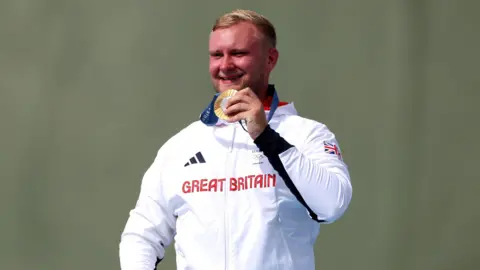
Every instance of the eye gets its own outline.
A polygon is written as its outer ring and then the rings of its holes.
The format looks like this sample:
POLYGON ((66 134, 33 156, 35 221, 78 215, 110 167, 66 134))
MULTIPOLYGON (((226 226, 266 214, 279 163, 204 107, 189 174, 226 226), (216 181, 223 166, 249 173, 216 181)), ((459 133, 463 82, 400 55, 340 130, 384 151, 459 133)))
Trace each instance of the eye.
POLYGON ((213 58, 219 58, 223 56, 223 54, 219 52, 214 52, 210 53, 210 56, 213 58))
POLYGON ((237 56, 243 56, 248 54, 248 52, 246 51, 236 51, 232 52, 232 55, 237 56))

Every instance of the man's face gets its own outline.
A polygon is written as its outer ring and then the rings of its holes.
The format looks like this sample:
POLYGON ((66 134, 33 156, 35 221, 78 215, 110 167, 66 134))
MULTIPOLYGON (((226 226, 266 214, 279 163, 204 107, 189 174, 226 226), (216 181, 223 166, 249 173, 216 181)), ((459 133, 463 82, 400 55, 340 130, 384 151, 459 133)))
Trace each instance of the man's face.
POLYGON ((275 66, 278 56, 277 50, 268 46, 266 40, 258 29, 252 23, 243 22, 227 28, 218 29, 210 34, 209 47, 210 60, 209 63, 209 69, 213 85, 217 92, 222 92, 229 89, 235 89, 239 90, 246 87, 251 87, 258 95, 260 91, 265 91, 264 87, 268 84, 268 78, 271 71, 275 66))

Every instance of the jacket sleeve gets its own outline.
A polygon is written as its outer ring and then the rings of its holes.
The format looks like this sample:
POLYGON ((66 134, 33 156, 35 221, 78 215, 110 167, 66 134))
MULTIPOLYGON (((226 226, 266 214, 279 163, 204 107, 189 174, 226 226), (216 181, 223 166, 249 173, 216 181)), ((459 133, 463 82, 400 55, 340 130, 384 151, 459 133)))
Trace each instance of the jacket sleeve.
POLYGON ((168 209, 163 195, 162 182, 162 171, 164 160, 164 151, 160 150, 151 166, 147 170, 143 177, 139 196, 135 208, 131 211, 120 240, 119 251, 120 265, 122 270, 150 270, 155 269, 156 265, 164 258, 165 249, 171 242, 173 238, 175 225, 175 218, 168 209))
POLYGON ((322 223, 332 223, 342 216, 348 207, 352 196, 352 188, 347 165, 343 162, 338 144, 333 133, 329 131, 326 126, 318 124, 308 135, 305 142, 297 147, 287 141, 269 126, 255 139, 255 143, 268 159, 273 167, 283 179, 287 187, 306 208, 312 219, 322 223))

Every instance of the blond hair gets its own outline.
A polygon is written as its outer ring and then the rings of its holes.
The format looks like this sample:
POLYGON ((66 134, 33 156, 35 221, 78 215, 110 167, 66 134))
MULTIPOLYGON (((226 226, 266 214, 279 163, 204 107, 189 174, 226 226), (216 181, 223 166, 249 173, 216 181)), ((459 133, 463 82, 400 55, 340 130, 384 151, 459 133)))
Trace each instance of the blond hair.
POLYGON ((266 38, 270 45, 275 48, 277 41, 276 33, 275 29, 273 25, 267 18, 260 14, 256 12, 249 10, 240 9, 236 9, 221 16, 222 17, 217 18, 212 28, 212 31, 223 28, 227 28, 232 26, 241 22, 249 22, 256 26, 259 30, 266 38))

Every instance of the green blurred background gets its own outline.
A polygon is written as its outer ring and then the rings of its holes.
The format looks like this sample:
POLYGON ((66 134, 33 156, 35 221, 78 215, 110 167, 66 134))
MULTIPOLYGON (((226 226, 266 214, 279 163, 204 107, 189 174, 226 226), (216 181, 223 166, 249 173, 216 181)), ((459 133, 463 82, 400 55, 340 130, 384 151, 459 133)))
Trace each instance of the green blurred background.
MULTIPOLYGON (((278 30, 280 59, 272 78, 282 100, 294 101, 301 114, 326 124, 336 133, 351 171, 354 192, 352 204, 345 216, 336 223, 324 226, 316 247, 317 269, 396 270, 480 270, 480 241, 479 180, 479 96, 480 1, 369 0, 317 1, 213 1, 93 0, 71 1, 49 0, 2 0, 0 4, 0 169, 1 191, 0 269, 76 270, 85 269, 119 269, 118 242, 129 212, 135 203, 143 174, 152 161, 158 148, 171 136, 197 118, 213 94, 208 75, 208 33, 216 17, 235 8, 255 9, 272 20, 278 30), (186 106, 176 107, 176 99, 183 99, 186 106)), ((174 269, 175 254, 170 247, 160 269, 174 269)))

